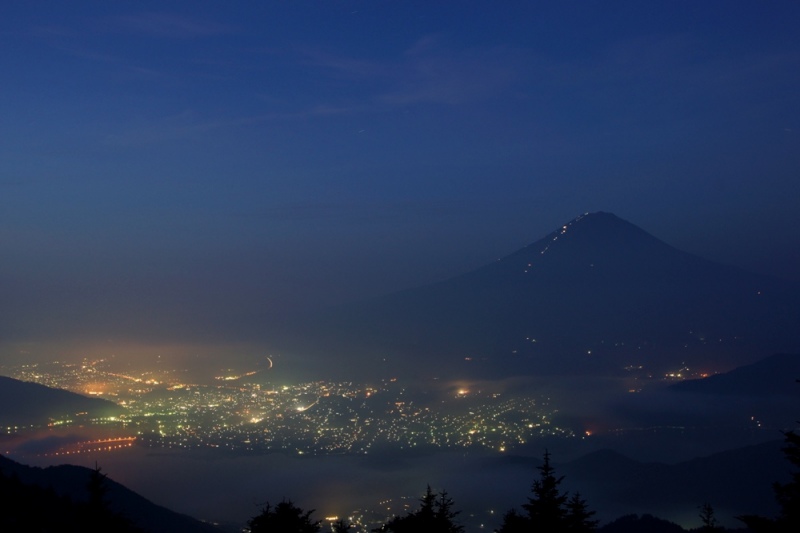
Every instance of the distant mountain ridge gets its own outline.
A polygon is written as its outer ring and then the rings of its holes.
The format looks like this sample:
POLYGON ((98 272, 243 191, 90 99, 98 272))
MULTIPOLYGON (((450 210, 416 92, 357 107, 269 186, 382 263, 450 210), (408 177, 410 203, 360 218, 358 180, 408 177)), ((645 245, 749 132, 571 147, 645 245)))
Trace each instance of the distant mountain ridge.
POLYGON ((722 265, 682 252, 610 213, 598 212, 579 216, 542 239, 491 264, 442 282, 412 289, 343 308, 304 323, 300 335, 308 342, 294 345, 301 351, 323 355, 362 354, 363 366, 382 373, 407 371, 432 375, 510 375, 534 373, 592 373, 616 370, 634 364, 662 370, 685 362, 725 369, 756 359, 760 354, 800 350, 800 285, 722 265))
MULTIPOLYGON (((570 462, 554 464, 557 474, 564 476, 564 489, 577 492, 586 498, 591 508, 601 513, 603 521, 631 513, 649 513, 672 520, 699 524, 696 509, 704 502, 712 502, 719 519, 733 526, 739 524, 732 518, 747 513, 774 516, 778 510, 772 487, 775 481, 786 482, 790 477, 790 466, 781 450, 785 443, 777 440, 717 453, 673 464, 638 461, 611 450, 595 451, 570 462)), ((540 463, 539 459, 508 457, 496 460, 499 465, 508 462, 519 467, 522 463, 533 473, 540 463)))
POLYGON ((22 381, 0 375, 0 425, 33 425, 45 423, 51 418, 55 419, 72 416, 78 413, 85 413, 89 416, 100 417, 114 416, 124 412, 123 408, 109 401, 103 399, 86 397, 66 390, 56 389, 35 383, 22 381))
POLYGON ((711 376, 704 379, 683 381, 672 385, 671 389, 678 391, 712 394, 767 396, 782 395, 796 397, 800 397, 800 370, 800 354, 776 354, 752 364, 736 368, 729 372, 711 376))

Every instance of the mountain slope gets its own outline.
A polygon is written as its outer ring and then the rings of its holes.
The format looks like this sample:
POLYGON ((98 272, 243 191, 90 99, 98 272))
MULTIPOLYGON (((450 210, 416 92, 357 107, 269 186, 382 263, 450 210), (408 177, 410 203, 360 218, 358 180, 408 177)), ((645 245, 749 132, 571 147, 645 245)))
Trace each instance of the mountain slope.
POLYGON ((21 381, 8 377, 0 376, 0 425, 32 425, 45 423, 52 418, 56 419, 73 416, 78 413, 84 413, 90 417, 104 417, 118 415, 124 410, 112 402, 102 399, 85 397, 65 390, 56 389, 35 383, 21 381))
POLYGON ((637 364, 660 370, 687 362, 729 368, 763 352, 790 351, 800 346, 800 289, 799 285, 717 264, 677 250, 635 226, 609 213, 593 213, 578 217, 542 239, 490 265, 443 282, 397 293, 342 309, 304 325, 305 350, 328 355, 362 354, 365 367, 373 363, 375 371, 408 371, 439 374, 595 373, 637 364))
POLYGON ((671 389, 678 391, 711 394, 735 395, 770 396, 783 395, 796 398, 800 395, 800 385, 795 380, 800 379, 800 354, 776 354, 751 364, 737 368, 729 372, 711 376, 707 378, 698 380, 688 380, 672 385, 671 389))
MULTIPOLYGON (((137 526, 151 533, 164 533, 178 531, 188 533, 208 533, 220 530, 212 526, 157 505, 112 480, 107 478, 106 483, 108 490, 106 496, 112 511, 119 513, 129 519, 137 526)), ((7 478, 14 477, 25 484, 54 490, 56 494, 69 496, 72 501, 84 502, 89 499, 87 487, 92 470, 80 466, 64 465, 43 468, 25 466, 0 455, 0 473, 7 478)))

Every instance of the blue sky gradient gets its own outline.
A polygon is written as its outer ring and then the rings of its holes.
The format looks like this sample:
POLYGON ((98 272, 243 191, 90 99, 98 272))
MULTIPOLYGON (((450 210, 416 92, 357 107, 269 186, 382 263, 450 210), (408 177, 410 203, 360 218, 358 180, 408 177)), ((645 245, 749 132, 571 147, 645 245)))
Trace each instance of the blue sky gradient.
POLYGON ((363 298, 456 275, 511 252, 585 211, 611 211, 683 250, 759 272, 800 280, 800 5, 796 2, 425 2, 421 1, 165 2, 52 2, 5 2, 0 9, 0 221, 0 357, 37 342, 229 342, 258 336, 259 324, 282 312, 363 298))

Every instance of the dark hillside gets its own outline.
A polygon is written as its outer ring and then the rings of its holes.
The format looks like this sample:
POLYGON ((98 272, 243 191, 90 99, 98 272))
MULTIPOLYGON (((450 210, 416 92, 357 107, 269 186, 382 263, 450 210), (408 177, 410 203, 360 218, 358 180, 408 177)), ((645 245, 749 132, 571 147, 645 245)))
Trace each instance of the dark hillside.
POLYGON ((45 423, 50 419, 57 419, 75 416, 78 412, 88 417, 103 417, 114 416, 122 413, 123 409, 112 402, 102 399, 85 397, 65 390, 51 388, 35 383, 21 381, 8 377, 0 376, 0 425, 32 425, 45 423))
POLYGON ((777 354, 748 365, 737 368, 729 372, 715 375, 699 380, 689 380, 674 384, 670 387, 675 391, 729 395, 775 396, 782 395, 793 397, 800 397, 800 385, 796 381, 800 376, 800 354, 777 354))
MULTIPOLYGON (((178 531, 189 533, 204 533, 219 532, 217 528, 157 505, 110 479, 105 479, 108 491, 106 496, 111 510, 131 520, 137 527, 152 533, 169 533, 178 531)), ((7 479, 13 478, 26 485, 49 491, 62 498, 67 497, 74 503, 86 502, 90 497, 87 488, 92 470, 82 467, 70 465, 64 465, 45 468, 31 467, 20 464, 0 455, 0 473, 7 479)))

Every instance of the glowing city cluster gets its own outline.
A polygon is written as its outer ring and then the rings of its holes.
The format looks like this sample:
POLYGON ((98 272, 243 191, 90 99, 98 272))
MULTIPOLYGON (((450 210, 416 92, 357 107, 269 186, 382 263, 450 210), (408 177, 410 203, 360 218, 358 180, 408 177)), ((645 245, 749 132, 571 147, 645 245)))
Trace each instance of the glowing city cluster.
MULTIPOLYGON (((301 454, 365 454, 382 449, 477 448, 503 452, 542 435, 572 436, 571 431, 551 424, 554 408, 546 398, 514 396, 457 388, 434 394, 410 390, 394 379, 386 379, 375 385, 322 381, 276 385, 251 372, 228 379, 223 375, 207 384, 187 383, 180 380, 178 371, 114 373, 106 361, 86 361, 81 364, 28 365, 6 369, 16 378, 111 400, 121 407, 120 415, 93 420, 97 424, 113 425, 115 434, 107 438, 134 439, 137 445, 172 448, 207 448, 246 453, 266 453, 277 451, 301 454)), ((80 449, 95 449, 90 443, 78 443, 56 454, 80 453, 80 449)), ((50 420, 50 426, 69 426, 75 420, 50 420)))

